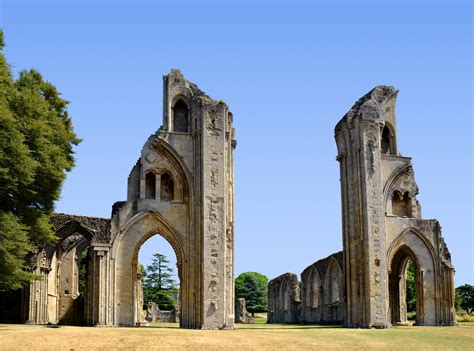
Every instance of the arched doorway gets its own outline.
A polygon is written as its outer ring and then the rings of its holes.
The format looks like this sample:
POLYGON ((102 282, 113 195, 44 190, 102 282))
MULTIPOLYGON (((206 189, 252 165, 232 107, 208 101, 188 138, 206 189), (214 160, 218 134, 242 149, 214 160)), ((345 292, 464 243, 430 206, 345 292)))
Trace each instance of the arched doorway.
POLYGON ((415 324, 421 324, 422 315, 421 310, 421 305, 422 297, 417 295, 423 290, 418 287, 421 281, 421 275, 420 266, 415 254, 407 246, 402 246, 394 256, 392 262, 391 269, 389 275, 390 316, 392 325, 408 325, 407 283, 408 267, 411 261, 414 267, 415 288, 416 314, 415 324))
POLYGON ((141 325, 140 318, 142 318, 144 324, 153 323, 175 323, 179 321, 179 317, 180 295, 179 291, 180 285, 176 254, 171 245, 158 232, 142 244, 139 250, 138 257, 138 264, 136 276, 136 290, 135 299, 137 306, 137 319, 141 325))
POLYGON ((77 325, 85 325, 87 309, 86 309, 88 269, 89 251, 90 245, 93 238, 93 233, 77 220, 73 219, 64 224, 56 230, 56 234, 60 239, 56 245, 45 249, 46 262, 49 262, 49 271, 47 281, 47 321, 54 324, 77 325))
POLYGON ((182 241, 181 235, 169 225, 167 221, 157 212, 150 210, 138 214, 131 219, 114 243, 112 250, 112 256, 115 267, 111 267, 115 272, 113 288, 114 301, 113 306, 113 320, 115 325, 134 326, 142 324, 141 310, 138 306, 140 297, 136 286, 139 279, 137 274, 139 250, 146 241, 158 233, 171 245, 175 254, 177 270, 180 282, 180 315, 179 324, 181 328, 193 328, 199 319, 199 296, 191 286, 199 282, 191 280, 197 275, 195 271, 200 268, 196 265, 192 265, 182 241))
POLYGON ((424 239, 424 237, 414 229, 409 229, 400 235, 397 241, 392 244, 389 250, 388 272, 389 298, 388 319, 392 325, 408 325, 407 313, 406 288, 407 268, 410 261, 414 263, 414 271, 416 309, 415 325, 436 325, 437 321, 436 290, 436 269, 433 258, 433 250, 430 243, 424 239))

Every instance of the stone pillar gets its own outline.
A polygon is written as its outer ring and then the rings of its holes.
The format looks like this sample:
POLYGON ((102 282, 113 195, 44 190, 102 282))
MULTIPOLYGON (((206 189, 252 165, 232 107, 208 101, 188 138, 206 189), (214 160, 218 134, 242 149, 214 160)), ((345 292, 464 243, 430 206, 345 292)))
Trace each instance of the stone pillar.
POLYGON ((398 91, 392 87, 378 86, 357 102, 338 124, 335 129, 335 136, 338 149, 337 159, 340 163, 340 175, 342 202, 345 294, 345 327, 370 327, 383 328, 391 326, 388 320, 388 294, 385 219, 381 165, 381 130, 386 112, 394 113, 394 100, 398 91))
POLYGON ((204 107, 202 142, 202 203, 203 219, 202 224, 203 242, 202 283, 203 291, 202 310, 203 316, 202 329, 233 328, 233 280, 227 277, 233 275, 233 269, 228 263, 232 260, 227 249, 227 238, 228 220, 226 210, 229 201, 227 197, 228 183, 226 143, 227 111, 225 104, 208 101, 203 99, 204 107))
POLYGON ((145 319, 143 307, 144 303, 143 286, 142 278, 142 274, 137 267, 136 278, 135 290, 136 298, 136 314, 135 318, 137 326, 141 326, 148 325, 148 323, 145 319))
POLYGON ((23 313, 26 318, 26 324, 45 324, 49 322, 48 313, 48 276, 49 270, 48 268, 40 267, 37 271, 37 273, 41 278, 30 283, 29 287, 24 290, 24 297, 25 305, 23 308, 23 313))
POLYGON ((155 199, 161 201, 161 174, 157 175, 156 176, 155 193, 155 199))
POLYGON ((109 281, 109 251, 110 245, 104 244, 93 244, 92 247, 93 259, 92 264, 93 266, 91 294, 92 314, 90 322, 92 325, 99 326, 104 326, 111 325, 110 314, 110 307, 111 301, 109 281))

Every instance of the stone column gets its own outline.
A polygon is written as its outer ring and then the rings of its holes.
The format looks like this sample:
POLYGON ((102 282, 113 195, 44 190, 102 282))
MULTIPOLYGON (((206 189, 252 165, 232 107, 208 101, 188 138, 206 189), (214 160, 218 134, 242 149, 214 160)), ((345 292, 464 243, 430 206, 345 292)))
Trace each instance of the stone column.
POLYGON ((91 290, 92 315, 91 324, 98 326, 105 326, 110 325, 111 322, 109 317, 110 313, 109 312, 111 300, 109 284, 109 253, 110 245, 106 244, 92 244, 93 262, 93 275, 92 279, 93 285, 91 290))
POLYGON ((203 220, 202 224, 203 242, 203 260, 202 264, 203 292, 202 310, 203 315, 202 328, 209 329, 233 328, 233 307, 234 301, 229 289, 229 281, 226 275, 233 274, 232 269, 226 267, 229 259, 226 247, 226 234, 227 226, 226 209, 229 205, 226 192, 228 184, 227 171, 225 166, 227 162, 226 145, 227 109, 225 104, 205 101, 206 106, 203 118, 202 151, 202 202, 203 220))
POLYGON ((350 327, 374 327, 381 328, 388 327, 387 315, 388 303, 387 263, 386 258, 383 195, 381 180, 380 153, 380 128, 378 120, 360 117, 351 121, 350 125, 344 123, 337 127, 336 136, 339 152, 338 158, 341 170, 341 187, 342 199, 345 288, 345 326, 350 327))

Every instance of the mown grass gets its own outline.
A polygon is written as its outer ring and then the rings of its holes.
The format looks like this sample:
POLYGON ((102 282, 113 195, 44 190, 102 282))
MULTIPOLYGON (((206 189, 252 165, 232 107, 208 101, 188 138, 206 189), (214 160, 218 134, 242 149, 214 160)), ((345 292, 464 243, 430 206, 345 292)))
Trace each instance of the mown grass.
POLYGON ((390 349, 397 350, 409 348, 418 350, 473 349, 474 341, 474 325, 469 322, 456 327, 396 327, 384 330, 348 329, 333 326, 264 324, 258 323, 251 325, 238 325, 236 330, 185 330, 177 328, 177 324, 171 323, 139 328, 118 328, 68 327, 50 328, 39 326, 13 325, 0 325, 0 350, 110 350, 273 350, 277 349, 290 350, 334 349, 390 349))

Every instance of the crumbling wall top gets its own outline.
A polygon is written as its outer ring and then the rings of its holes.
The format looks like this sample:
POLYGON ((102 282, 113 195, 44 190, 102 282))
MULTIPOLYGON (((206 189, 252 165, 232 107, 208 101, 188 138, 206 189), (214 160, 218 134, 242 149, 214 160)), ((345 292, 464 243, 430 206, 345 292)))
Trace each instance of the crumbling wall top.
POLYGON ((336 134, 343 123, 350 123, 353 119, 361 117, 368 119, 378 119, 382 117, 385 112, 384 108, 387 102, 397 96, 399 90, 392 86, 379 85, 359 99, 343 117, 338 123, 335 128, 336 134))

